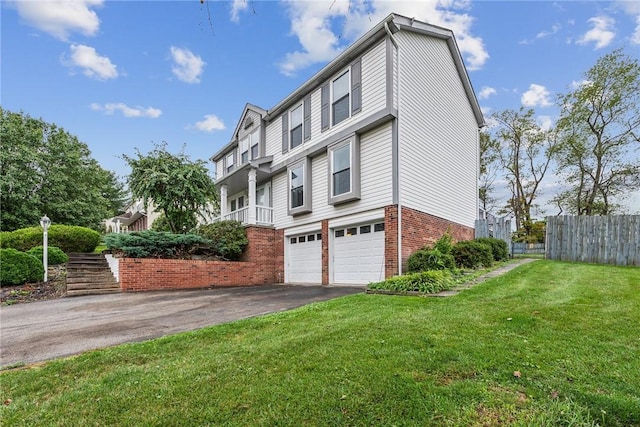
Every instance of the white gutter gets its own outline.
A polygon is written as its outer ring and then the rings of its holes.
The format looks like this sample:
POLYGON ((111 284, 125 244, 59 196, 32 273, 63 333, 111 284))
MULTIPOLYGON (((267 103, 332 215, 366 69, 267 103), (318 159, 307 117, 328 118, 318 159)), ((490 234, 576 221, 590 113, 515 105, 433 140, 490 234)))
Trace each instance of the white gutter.
POLYGON ((397 103, 396 130, 397 152, 396 160, 397 199, 397 239, 398 275, 402 275, 402 215, 401 192, 401 176, 400 169, 401 165, 400 158, 401 154, 400 145, 400 133, 401 101, 400 90, 401 92, 400 77, 401 52, 398 44, 389 28, 387 20, 385 20, 384 27, 397 51, 398 61, 396 72, 397 88, 397 103))

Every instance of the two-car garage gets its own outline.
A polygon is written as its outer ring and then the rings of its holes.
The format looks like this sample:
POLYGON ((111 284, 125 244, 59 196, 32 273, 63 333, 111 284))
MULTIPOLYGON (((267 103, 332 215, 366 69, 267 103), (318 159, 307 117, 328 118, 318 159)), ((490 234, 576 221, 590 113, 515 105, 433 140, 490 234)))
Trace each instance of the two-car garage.
MULTIPOLYGON (((328 279, 330 284, 351 284, 362 285, 377 281, 383 280, 385 276, 385 236, 384 223, 383 219, 363 221, 344 225, 339 223, 333 224, 329 223, 328 238, 328 279)), ((322 238, 321 227, 312 227, 307 230, 293 230, 289 233, 285 233, 285 279, 286 283, 313 284, 322 283, 322 238)))

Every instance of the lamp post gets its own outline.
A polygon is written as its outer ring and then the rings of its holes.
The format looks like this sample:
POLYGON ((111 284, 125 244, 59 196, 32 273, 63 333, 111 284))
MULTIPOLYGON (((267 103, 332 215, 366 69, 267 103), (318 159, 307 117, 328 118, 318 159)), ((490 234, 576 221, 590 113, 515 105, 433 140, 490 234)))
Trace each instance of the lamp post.
POLYGON ((44 277, 44 282, 48 282, 48 229, 51 224, 51 220, 45 214, 40 220, 40 224, 43 229, 43 255, 44 277))

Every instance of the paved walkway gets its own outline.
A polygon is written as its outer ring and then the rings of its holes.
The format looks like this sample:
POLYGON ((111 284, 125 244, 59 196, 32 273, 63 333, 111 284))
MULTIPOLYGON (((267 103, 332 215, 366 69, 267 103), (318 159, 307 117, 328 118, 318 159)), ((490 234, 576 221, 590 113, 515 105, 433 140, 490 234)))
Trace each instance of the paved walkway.
POLYGON ((314 302, 327 300, 341 296, 363 292, 365 287, 308 286, 270 285, 253 287, 221 288, 203 290, 117 294, 75 297, 7 306, 0 308, 0 366, 27 364, 80 353, 94 349, 157 338, 162 336, 270 313, 288 310, 314 302))
POLYGON ((471 280, 450 290, 428 295, 426 296, 439 297, 447 297, 455 295, 461 292, 487 280, 501 275, 518 267, 536 260, 534 259, 523 258, 514 261, 471 280))

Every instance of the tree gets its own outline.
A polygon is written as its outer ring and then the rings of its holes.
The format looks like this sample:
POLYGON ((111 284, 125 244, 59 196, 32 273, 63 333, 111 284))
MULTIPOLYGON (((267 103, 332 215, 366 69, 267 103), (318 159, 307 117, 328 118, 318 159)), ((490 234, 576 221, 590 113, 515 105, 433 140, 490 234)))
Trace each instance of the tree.
POLYGON ((159 209, 166 219, 172 232, 178 233, 196 226, 196 217, 206 218, 213 208, 217 208, 217 195, 213 179, 209 176, 205 161, 200 160, 192 161, 183 152, 175 155, 166 151, 166 144, 161 144, 145 156, 136 150, 137 158, 122 155, 131 168, 131 173, 128 178, 129 187, 133 197, 142 199, 147 206, 150 201, 159 209))
POLYGON ((512 212, 515 218, 517 231, 529 235, 531 231, 532 219, 532 211, 535 206, 535 200, 540 194, 540 185, 546 174, 557 145, 555 133, 545 131, 536 124, 533 109, 526 110, 522 108, 518 111, 506 110, 492 115, 498 124, 495 135, 500 146, 498 153, 498 160, 505 173, 505 177, 509 183, 511 194, 504 212, 512 212))
POLYGON ((112 172, 102 169, 91 154, 87 146, 65 130, 40 119, 35 119, 26 114, 7 111, 0 107, 0 139, 2 146, 0 152, 0 204, 0 229, 7 231, 37 225, 41 216, 47 214, 54 224, 75 225, 84 226, 99 230, 104 219, 112 216, 123 208, 125 201, 123 186, 112 172))
POLYGON ((479 197, 481 208, 486 212, 492 212, 497 206, 498 199, 493 196, 494 187, 494 183, 497 176, 497 166, 499 145, 497 140, 491 137, 489 133, 481 131, 479 135, 480 160, 479 197))
POLYGON ((559 174, 569 188, 556 198, 556 204, 570 213, 580 215, 610 215, 618 210, 617 197, 640 188, 640 159, 638 155, 640 139, 640 66, 637 60, 632 60, 617 50, 600 58, 592 68, 584 74, 584 81, 575 89, 559 98, 561 112, 558 127, 561 139, 561 144, 556 156, 559 174))

